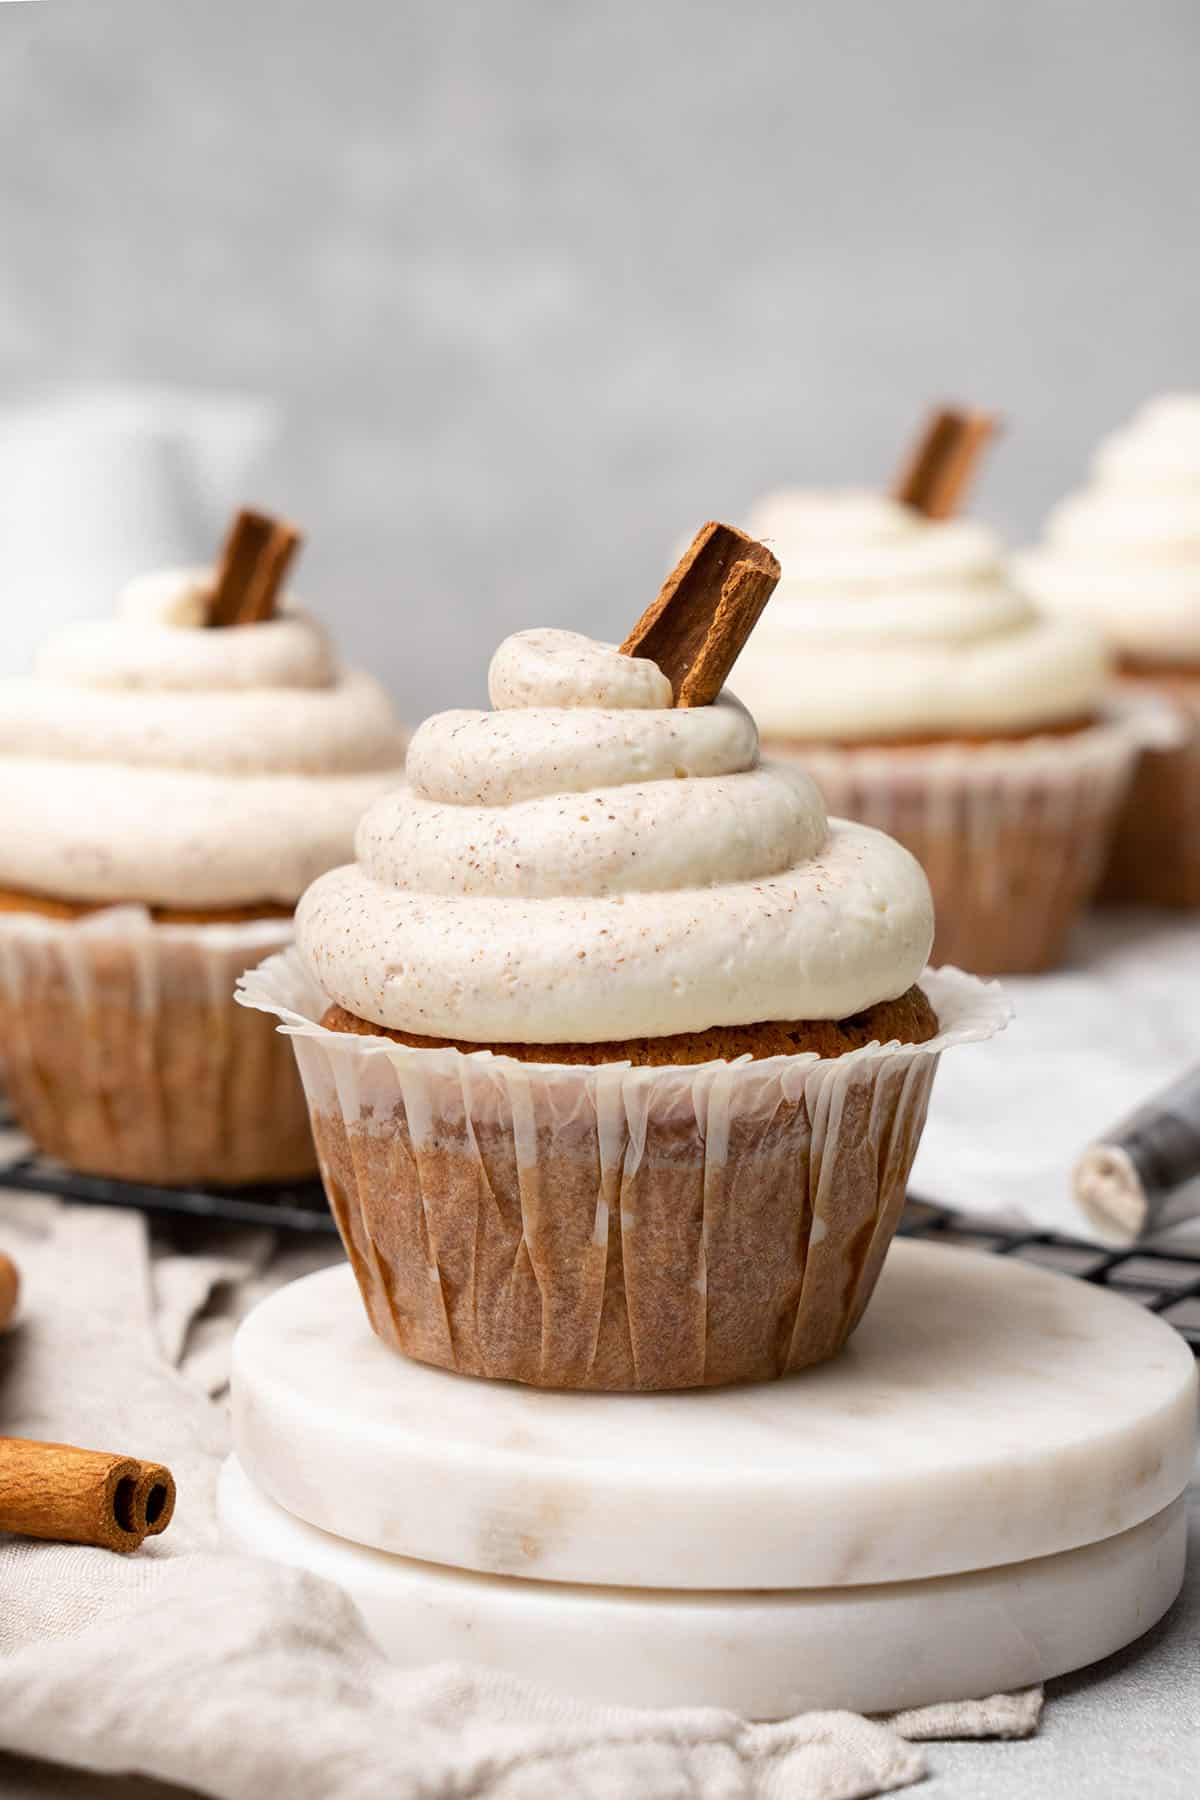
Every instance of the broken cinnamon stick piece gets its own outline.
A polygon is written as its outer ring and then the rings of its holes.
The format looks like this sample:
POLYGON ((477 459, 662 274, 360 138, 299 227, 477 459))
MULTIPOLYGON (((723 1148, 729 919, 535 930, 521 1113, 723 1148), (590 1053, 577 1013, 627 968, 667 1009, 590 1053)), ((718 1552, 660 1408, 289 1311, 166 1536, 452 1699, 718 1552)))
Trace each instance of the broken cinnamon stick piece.
POLYGON ((16 1266, 6 1254, 0 1252, 0 1332, 5 1329, 15 1315, 20 1289, 20 1278, 16 1266))
POLYGON ((666 579, 658 595, 621 646, 621 653, 654 661, 671 682, 675 706, 690 707, 713 703, 781 576, 780 564, 767 547, 733 527, 708 521, 666 579))
POLYGON ((982 451, 1000 425, 997 415, 946 408, 933 412, 893 486, 893 497, 933 520, 945 520, 957 510, 980 463, 982 451))
MULTIPOLYGON (((144 1465, 137 1459, 60 1444, 0 1437, 0 1530, 40 1539, 87 1544, 125 1553, 139 1548, 149 1529, 146 1518, 152 1504, 161 1519, 166 1500, 138 1502, 144 1465)), ((166 1484, 156 1477, 149 1490, 165 1491, 166 1484)))
POLYGON ((209 603, 208 625, 223 627, 263 622, 271 618, 289 565, 302 540, 302 534, 292 525, 262 513, 244 509, 237 514, 223 546, 209 603))

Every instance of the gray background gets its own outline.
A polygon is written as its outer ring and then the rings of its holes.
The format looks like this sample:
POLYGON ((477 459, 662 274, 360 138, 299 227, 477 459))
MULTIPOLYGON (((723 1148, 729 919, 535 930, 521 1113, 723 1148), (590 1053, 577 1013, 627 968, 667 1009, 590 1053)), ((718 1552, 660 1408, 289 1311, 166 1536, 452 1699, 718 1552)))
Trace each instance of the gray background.
POLYGON ((254 490, 308 526, 302 590, 340 628, 348 652, 375 663, 411 714, 477 697, 489 650, 508 628, 552 621, 619 636, 653 592, 676 538, 711 513, 739 519, 756 491, 787 481, 884 480, 927 401, 954 396, 1001 408, 1011 423, 978 495, 979 510, 1021 536, 1080 474, 1093 441, 1153 390, 1197 384, 1200 7, 1152 0, 828 0, 812 5, 544 0, 454 5, 441 0, 104 0, 0 7, 0 401, 63 382, 135 378, 259 392, 280 402, 284 430, 254 490))

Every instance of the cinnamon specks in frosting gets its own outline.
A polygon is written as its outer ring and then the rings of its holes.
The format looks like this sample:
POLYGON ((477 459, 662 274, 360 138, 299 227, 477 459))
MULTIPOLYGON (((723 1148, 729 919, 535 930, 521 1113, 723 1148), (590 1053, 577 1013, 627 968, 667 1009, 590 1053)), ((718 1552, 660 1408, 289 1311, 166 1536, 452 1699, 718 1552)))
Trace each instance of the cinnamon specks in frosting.
POLYGON ((316 623, 294 610, 264 623, 219 632, 205 628, 207 571, 183 570, 142 578, 127 591, 115 618, 65 627, 47 641, 31 677, 0 682, 0 883, 82 902, 140 901, 153 906, 208 908, 263 902, 290 904, 317 873, 346 858, 358 816, 400 775, 406 737, 383 690, 368 675, 342 671, 316 623))
POLYGON ((818 792, 804 774, 759 763, 754 723, 733 696, 690 710, 655 704, 662 691, 633 657, 614 705, 613 651, 574 634, 540 632, 509 639, 492 665, 497 712, 440 714, 419 729, 410 748, 406 785, 370 808, 357 832, 357 862, 317 881, 297 910, 300 944, 325 991, 350 1012, 396 1029, 479 1042, 601 1042, 763 1020, 841 1018, 908 991, 924 964, 933 929, 927 884, 913 858, 881 834, 825 818, 818 792))

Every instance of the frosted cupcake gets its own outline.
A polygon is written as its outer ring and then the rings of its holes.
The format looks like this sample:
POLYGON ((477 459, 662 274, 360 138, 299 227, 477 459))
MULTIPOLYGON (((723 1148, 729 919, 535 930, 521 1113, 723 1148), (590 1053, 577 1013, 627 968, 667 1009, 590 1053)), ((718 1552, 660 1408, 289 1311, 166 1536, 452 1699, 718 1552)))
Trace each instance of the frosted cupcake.
POLYGON ((297 909, 298 947, 245 979, 243 998, 282 1016, 299 1056, 327 1189, 375 1331, 407 1355, 465 1373, 560 1387, 623 1389, 690 1387, 776 1376, 834 1354, 862 1315, 898 1220, 940 1050, 995 1029, 1003 1010, 995 996, 956 972, 923 973, 933 927, 928 885, 913 857, 876 830, 827 818, 817 788, 802 771, 763 766, 753 719, 731 694, 689 706, 658 663, 565 631, 527 631, 504 642, 490 667, 491 711, 436 715, 413 736, 405 786, 373 805, 358 830, 356 862, 317 880, 297 909))
POLYGON ((1043 547, 1021 559, 1022 577, 1045 605, 1067 618, 1088 620, 1101 630, 1118 660, 1121 690, 1128 695, 1153 694, 1168 700, 1180 719, 1182 741, 1173 748, 1150 749, 1143 755, 1118 824, 1103 888, 1105 897, 1179 906, 1200 906, 1200 394, 1164 397, 1146 406, 1126 428, 1099 446, 1090 485, 1050 514, 1043 547))
POLYGON ((236 976, 268 950, 290 942, 293 902, 315 876, 345 859, 363 809, 395 782, 406 742, 385 694, 369 676, 342 670, 318 624, 295 608, 274 618, 271 585, 243 588, 251 621, 212 628, 214 574, 195 570, 157 574, 130 584, 112 619, 68 626, 45 644, 32 676, 0 683, 0 1035, 8 1093, 21 1122, 42 1150, 80 1170, 155 1183, 247 1183, 299 1176, 315 1166, 306 1110, 291 1060, 266 1023, 232 1004, 236 976))
POLYGON ((1140 740, 1128 722, 1106 710, 1107 660, 1099 635, 1088 621, 1044 616, 1012 582, 993 534, 972 521, 932 521, 910 506, 875 492, 789 492, 774 495, 754 508, 751 529, 772 544, 784 567, 780 586, 738 669, 738 686, 756 717, 769 755, 799 759, 817 780, 832 811, 889 831, 920 860, 931 882, 937 918, 935 959, 990 973, 1040 970, 1059 960, 1070 927, 1095 887, 1140 740))

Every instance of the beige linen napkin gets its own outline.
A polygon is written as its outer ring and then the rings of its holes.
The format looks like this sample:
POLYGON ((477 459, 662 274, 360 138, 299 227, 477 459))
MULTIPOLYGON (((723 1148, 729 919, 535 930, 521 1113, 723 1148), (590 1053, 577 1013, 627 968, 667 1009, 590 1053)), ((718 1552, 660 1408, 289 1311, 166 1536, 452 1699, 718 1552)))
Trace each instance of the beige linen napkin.
POLYGON ((545 1800, 568 1792, 593 1800, 632 1795, 654 1800, 850 1800, 888 1792, 919 1779, 926 1764, 908 1737, 1026 1735, 1036 1728, 1041 1692, 907 1714, 888 1723, 830 1712, 759 1726, 711 1709, 648 1712, 576 1704, 497 1673, 444 1664, 406 1672, 385 1663, 341 1590, 304 1573, 216 1549, 213 1503, 216 1474, 228 1444, 225 1408, 210 1396, 225 1386, 233 1322, 251 1299, 334 1254, 323 1246, 278 1253, 270 1234, 191 1233, 191 1249, 161 1242, 154 1257, 140 1217, 0 1195, 0 1245, 20 1262, 25 1283, 21 1322, 0 1341, 0 1431, 135 1452, 171 1464, 180 1490, 173 1527, 134 1556, 0 1538, 0 1748, 78 1768, 149 1775, 227 1800, 257 1800, 275 1791, 295 1800, 446 1800, 545 1800))

